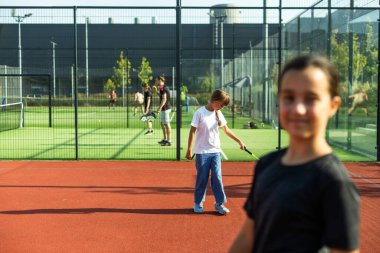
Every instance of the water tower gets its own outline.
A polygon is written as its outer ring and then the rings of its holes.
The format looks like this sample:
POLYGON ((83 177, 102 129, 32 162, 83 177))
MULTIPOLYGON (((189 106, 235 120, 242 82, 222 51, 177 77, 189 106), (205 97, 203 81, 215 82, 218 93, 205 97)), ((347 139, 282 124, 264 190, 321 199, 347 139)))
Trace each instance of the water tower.
POLYGON ((225 84, 224 77, 224 24, 230 24, 239 23, 240 19, 240 13, 241 13, 240 9, 236 8, 238 6, 231 4, 219 4, 211 7, 208 14, 210 17, 210 22, 213 26, 213 47, 214 49, 218 48, 220 52, 219 54, 213 49, 213 58, 212 62, 216 65, 219 65, 219 67, 215 66, 215 70, 220 73, 220 78, 217 82, 220 84, 215 86, 222 89, 225 84))

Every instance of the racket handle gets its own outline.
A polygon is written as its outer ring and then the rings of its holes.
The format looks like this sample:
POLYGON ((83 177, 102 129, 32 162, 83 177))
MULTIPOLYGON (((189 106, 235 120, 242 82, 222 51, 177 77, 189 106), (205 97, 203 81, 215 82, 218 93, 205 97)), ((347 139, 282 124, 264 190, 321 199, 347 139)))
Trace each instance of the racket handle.
POLYGON ((251 153, 245 146, 244 150, 251 155, 252 155, 252 151, 251 153))
POLYGON ((193 154, 191 158, 191 161, 195 156, 196 154, 193 154))

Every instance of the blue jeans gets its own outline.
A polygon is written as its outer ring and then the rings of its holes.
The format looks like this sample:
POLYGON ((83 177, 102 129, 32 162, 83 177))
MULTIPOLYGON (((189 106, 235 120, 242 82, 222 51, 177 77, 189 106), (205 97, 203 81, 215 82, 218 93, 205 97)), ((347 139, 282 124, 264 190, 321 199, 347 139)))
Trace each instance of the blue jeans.
POLYGON ((221 160, 220 153, 209 153, 205 154, 196 154, 196 168, 197 172, 196 181, 195 187, 194 198, 196 204, 200 204, 205 201, 206 192, 208 181, 210 169, 211 169, 211 183, 212 189, 215 199, 217 203, 223 203, 227 202, 222 181, 221 160))

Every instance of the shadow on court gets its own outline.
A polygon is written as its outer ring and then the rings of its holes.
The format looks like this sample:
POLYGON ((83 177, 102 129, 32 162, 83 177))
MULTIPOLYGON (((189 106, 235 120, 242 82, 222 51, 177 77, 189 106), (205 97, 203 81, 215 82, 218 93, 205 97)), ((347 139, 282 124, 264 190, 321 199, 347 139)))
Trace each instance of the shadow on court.
POLYGON ((0 211, 0 215, 19 215, 42 214, 82 214, 105 213, 114 213, 137 214, 143 214, 174 215, 214 215, 219 216, 221 215, 213 211, 206 211, 202 214, 198 214, 194 213, 192 209, 132 209, 126 209, 104 208, 80 208, 74 209, 42 209, 20 210, 4 211, 0 211))

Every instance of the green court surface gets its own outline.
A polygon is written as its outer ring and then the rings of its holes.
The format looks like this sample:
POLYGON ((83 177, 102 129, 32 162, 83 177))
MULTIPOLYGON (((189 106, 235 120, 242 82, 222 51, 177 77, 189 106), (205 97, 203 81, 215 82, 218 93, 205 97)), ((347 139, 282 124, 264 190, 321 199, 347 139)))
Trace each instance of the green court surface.
MULTIPOLYGON (((162 139, 162 131, 158 121, 154 121, 155 134, 151 135, 143 135, 146 131, 146 123, 139 121, 140 113, 134 117, 131 109, 127 112, 126 108, 109 109, 108 107, 79 107, 78 112, 78 158, 84 160, 107 160, 111 159, 122 160, 176 160, 176 115, 172 112, 173 121, 172 127, 173 131, 172 146, 168 147, 163 147, 156 143, 162 139)), ((0 132, 0 159, 49 160, 58 160, 75 159, 75 143, 76 137, 74 127, 74 109, 69 107, 53 107, 52 120, 52 127, 49 127, 49 116, 47 107, 27 107, 24 115, 25 127, 7 131, 0 132)), ((243 140, 249 150, 259 157, 269 152, 276 150, 278 141, 278 131, 270 129, 252 129, 243 129, 243 124, 247 123, 250 119, 236 115, 234 134, 243 140)), ((236 142, 226 136, 221 129, 221 137, 224 160, 233 161, 254 161, 253 157, 240 149, 236 142)), ((192 108, 190 113, 183 112, 181 134, 181 159, 185 160, 190 122, 195 108, 192 108)), ((345 151, 340 148, 333 148, 342 161, 370 161, 370 158, 345 151)), ((281 146, 285 147, 288 143, 286 132, 281 133, 281 146)), ((232 123, 230 112, 224 111, 230 127, 232 123)), ((331 133, 331 137, 336 139, 338 135, 336 131, 331 133)))
MULTIPOLYGON (((78 148, 79 159, 93 159, 106 160, 111 159, 152 160, 176 160, 176 139, 173 139, 173 146, 169 147, 163 147, 157 144, 162 135, 161 131, 156 129, 154 135, 144 135, 145 129, 127 129, 101 128, 95 129, 79 129, 78 136, 79 143, 78 148)), ((2 132, 0 134, 1 141, 0 146, 1 151, 0 159, 45 159, 49 160, 54 159, 62 160, 67 159, 75 159, 75 134, 73 129, 63 128, 25 128, 2 132)), ((253 130, 243 129, 234 129, 234 133, 242 139, 250 150, 258 156, 261 156, 276 149, 278 135, 276 130, 258 129, 253 130)), ((229 161, 250 161, 254 159, 245 152, 239 149, 238 144, 221 132, 222 147, 223 151, 229 161)), ((335 147, 335 151, 343 161, 370 161, 369 158, 348 152, 335 147)), ((181 157, 184 158, 187 147, 188 127, 181 129, 181 157)), ((287 136, 284 132, 282 136, 282 144, 287 146, 287 136)), ((173 131, 173 135, 176 136, 176 131, 173 131)))

